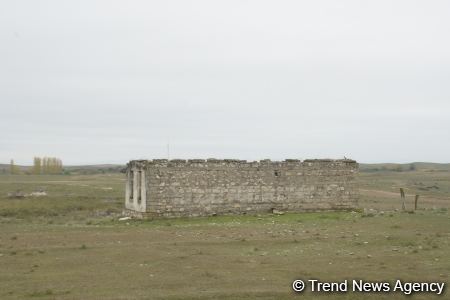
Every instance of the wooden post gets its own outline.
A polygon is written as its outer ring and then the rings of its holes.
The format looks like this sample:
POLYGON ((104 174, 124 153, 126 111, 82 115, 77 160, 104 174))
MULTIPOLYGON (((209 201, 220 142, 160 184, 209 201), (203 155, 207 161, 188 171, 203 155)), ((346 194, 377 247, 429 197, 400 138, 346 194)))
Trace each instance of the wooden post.
POLYGON ((403 211, 406 210, 405 203, 405 196, 404 189, 402 188, 400 188, 400 194, 402 201, 402 209, 403 211))
POLYGON ((415 196, 415 210, 417 210, 419 196, 417 193, 415 196))

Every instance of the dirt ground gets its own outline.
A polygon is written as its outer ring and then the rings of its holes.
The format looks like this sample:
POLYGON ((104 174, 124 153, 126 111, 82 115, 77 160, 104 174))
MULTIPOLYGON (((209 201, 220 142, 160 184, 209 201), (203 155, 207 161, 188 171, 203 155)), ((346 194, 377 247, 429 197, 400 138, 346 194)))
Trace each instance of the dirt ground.
POLYGON ((297 294, 292 291, 291 284, 294 279, 319 279, 323 281, 341 281, 345 279, 363 279, 369 281, 435 281, 448 283, 450 274, 450 231, 449 196, 445 190, 449 184, 448 174, 412 174, 397 174, 360 174, 361 210, 349 212, 308 213, 277 215, 266 214, 255 216, 223 216, 204 218, 117 221, 122 207, 124 181, 120 174, 69 176, 0 176, 0 299, 257 299, 408 299, 445 299, 449 295, 439 296, 422 293, 407 297, 400 293, 369 294, 353 293, 314 293, 307 291, 297 294), (419 208, 415 213, 398 211, 402 206, 396 190, 403 184, 409 196, 407 204, 410 210, 412 197, 418 191, 422 192, 419 208), (27 193, 44 188, 48 196, 13 199, 6 197, 7 193, 18 189, 27 193), (420 190, 412 183, 421 179, 426 190, 420 190))

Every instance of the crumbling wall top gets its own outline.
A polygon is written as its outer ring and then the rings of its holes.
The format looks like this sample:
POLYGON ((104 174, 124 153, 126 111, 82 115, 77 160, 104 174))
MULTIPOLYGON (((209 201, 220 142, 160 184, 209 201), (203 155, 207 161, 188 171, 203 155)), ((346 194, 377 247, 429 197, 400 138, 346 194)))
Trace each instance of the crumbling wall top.
POLYGON ((238 166, 261 167, 274 167, 279 168, 284 166, 291 167, 305 167, 319 165, 317 166, 340 165, 350 166, 354 164, 357 168, 357 161, 349 159, 307 159, 303 160, 297 159, 286 159, 283 161, 273 161, 269 159, 265 159, 257 161, 250 161, 234 159, 221 159, 210 158, 206 159, 171 159, 135 160, 130 161, 127 165, 128 168, 134 166, 132 167, 142 168, 150 166, 159 167, 197 167, 238 166))

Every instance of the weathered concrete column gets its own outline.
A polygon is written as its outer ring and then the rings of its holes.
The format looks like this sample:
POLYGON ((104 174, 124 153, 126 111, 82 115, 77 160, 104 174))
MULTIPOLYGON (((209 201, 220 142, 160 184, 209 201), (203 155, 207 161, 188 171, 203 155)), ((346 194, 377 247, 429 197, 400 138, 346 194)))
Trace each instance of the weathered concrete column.
POLYGON ((131 170, 130 169, 127 173, 125 187, 125 207, 128 209, 134 209, 133 198, 133 185, 132 181, 133 171, 131 170))
POLYGON ((138 170, 134 169, 133 172, 133 209, 136 210, 137 210, 138 204, 138 192, 139 194, 138 185, 138 170))
POLYGON ((140 202, 138 206, 137 205, 137 210, 144 212, 146 211, 146 184, 145 171, 143 168, 140 172, 139 192, 140 194, 140 202))
POLYGON ((130 172, 127 172, 125 187, 125 205, 127 205, 129 201, 130 195, 130 172))

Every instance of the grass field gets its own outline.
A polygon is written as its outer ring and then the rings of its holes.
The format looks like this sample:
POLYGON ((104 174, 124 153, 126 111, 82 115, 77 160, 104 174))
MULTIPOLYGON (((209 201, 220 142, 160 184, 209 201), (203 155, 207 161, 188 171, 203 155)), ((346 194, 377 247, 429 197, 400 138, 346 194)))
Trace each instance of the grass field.
POLYGON ((124 180, 121 174, 42 176, 22 175, 0 175, 0 299, 317 299, 389 299, 445 299, 449 297, 449 291, 443 297, 419 293, 410 298, 399 293, 375 294, 346 293, 340 294, 294 293, 291 289, 292 280, 316 278, 325 281, 339 281, 356 278, 374 281, 402 279, 408 281, 436 281, 449 283, 450 269, 450 172, 417 170, 405 172, 378 171, 361 173, 359 177, 361 192, 360 202, 361 212, 303 213, 299 214, 244 216, 224 216, 188 219, 165 219, 141 221, 118 221, 123 206, 124 180), (411 211, 414 194, 420 194, 419 210, 414 213, 400 212, 401 204, 398 190, 402 186, 407 192, 407 209, 411 211), (39 190, 47 191, 47 196, 12 199, 6 195, 17 190, 29 193, 39 190))

